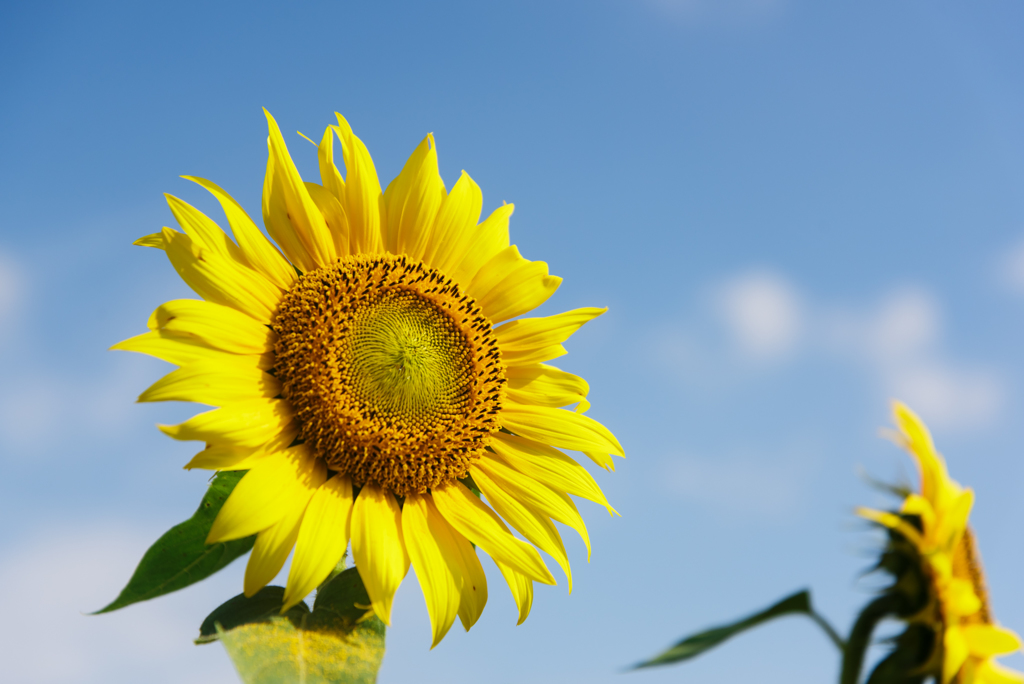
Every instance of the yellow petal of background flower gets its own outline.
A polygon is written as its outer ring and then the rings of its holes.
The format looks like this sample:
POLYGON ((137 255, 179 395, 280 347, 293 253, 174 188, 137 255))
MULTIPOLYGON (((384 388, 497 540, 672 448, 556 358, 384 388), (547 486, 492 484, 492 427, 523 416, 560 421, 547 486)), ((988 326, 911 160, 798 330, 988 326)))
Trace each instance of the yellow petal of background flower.
POLYGON ((281 294, 279 289, 255 271, 224 259, 195 243, 187 235, 165 228, 164 233, 167 255, 178 274, 203 299, 234 308, 264 323, 270 322, 277 307, 281 294))
POLYGON ((383 195, 387 224, 384 234, 384 248, 394 254, 407 254, 415 259, 421 259, 426 244, 431 240, 434 222, 446 192, 438 168, 436 146, 431 133, 420 144, 412 154, 400 173, 388 186, 383 195))
POLYGON ((1021 640, 1015 632, 998 626, 986 624, 969 624, 960 628, 972 656, 984 658, 1012 653, 1021 648, 1021 640))
POLYGON ((584 324, 606 312, 608 308, 597 308, 590 307, 577 309, 546 317, 521 319, 505 323, 493 330, 502 350, 503 361, 510 366, 531 364, 551 359, 564 353, 564 348, 559 345, 564 342, 584 324))
POLYGON ((243 357, 237 357, 231 362, 202 360, 184 366, 166 375, 151 386, 139 396, 138 402, 177 401, 187 401, 216 406, 245 401, 259 397, 271 398, 280 394, 281 386, 277 378, 260 370, 243 357))
POLYGON ((960 629, 954 626, 948 626, 944 633, 943 642, 944 648, 942 674, 943 684, 948 684, 957 674, 967 658, 969 653, 966 641, 960 629))
POLYGON ((327 480, 313 494, 300 527, 284 596, 283 612, 300 601, 329 576, 342 558, 349 543, 353 498, 351 478, 338 474, 327 480))
POLYGON ((610 505, 597 483, 586 469, 569 456, 551 447, 517 436, 498 433, 492 435, 491 446, 495 454, 515 469, 553 488, 582 497, 606 507, 609 513, 613 515, 618 513, 610 505))
POLYGON ((925 545, 919 531, 898 515, 887 512, 879 511, 862 507, 858 507, 854 509, 856 514, 866 519, 871 520, 884 526, 897 531, 913 544, 920 549, 925 545))
POLYGON ((278 337, 269 327, 232 308, 204 300, 179 299, 164 303, 153 312, 148 322, 149 330, 161 330, 181 337, 195 337, 212 347, 237 354, 262 354, 272 349, 278 337))
POLYGON ((348 219, 350 228, 349 249, 352 254, 364 253, 369 254, 380 252, 383 246, 382 237, 380 209, 381 188, 372 158, 363 142, 355 135, 346 119, 341 114, 335 113, 339 124, 333 128, 342 144, 344 161, 346 169, 344 205, 348 219))
POLYGON ((545 584, 557 584, 535 549, 513 536, 500 518, 461 483, 455 483, 432 491, 433 500, 441 514, 456 530, 491 556, 496 562, 500 560, 514 570, 545 584))
POLYGON ((242 447, 262 445, 284 430, 292 422, 293 414, 287 401, 275 399, 255 399, 229 405, 199 414, 178 425, 158 425, 159 429, 172 438, 184 441, 202 441, 214 443, 231 443, 242 447))
MULTIPOLYGON (((270 156, 273 160, 273 177, 270 183, 271 195, 264 198, 267 228, 276 239, 278 234, 285 235, 291 230, 303 247, 302 259, 308 258, 310 262, 297 264, 304 270, 310 270, 334 263, 337 257, 334 242, 323 216, 312 199, 293 162, 279 128, 272 115, 264 108, 268 124, 270 156)), ((272 168, 268 162, 268 175, 272 168)), ((282 245, 290 256, 288 248, 282 245)))
POLYGON ((508 584, 519 611, 517 625, 521 625, 527 618, 532 608, 533 594, 533 583, 529 578, 498 561, 494 561, 508 584))
POLYGON ((474 481, 495 511, 510 525, 534 545, 554 558, 566 575, 569 594, 572 590, 572 580, 571 569, 563 542, 557 530, 548 517, 529 506, 502 487, 496 479, 492 479, 484 468, 472 467, 470 473, 474 481))
POLYGON ((183 178, 197 183, 213 194, 221 205, 238 243, 239 248, 249 264, 282 290, 287 290, 295 281, 297 276, 294 269, 264 235, 244 210, 227 192, 211 181, 197 177, 183 176, 183 178))
POLYGON ((270 582, 281 570, 296 541, 309 501, 326 476, 326 468, 323 462, 317 459, 310 477, 300 480, 301 487, 299 495, 295 497, 289 510, 282 518, 269 527, 259 532, 247 565, 244 578, 243 592, 247 597, 251 597, 270 582))
POLYGON ((351 527, 353 559, 366 588, 375 613, 385 624, 390 625, 390 614, 393 596, 408 570, 410 561, 406 551, 401 528, 401 511, 393 495, 376 485, 367 483, 360 491, 353 510, 351 527))
POLYGON ((509 366, 506 370, 506 395, 509 400, 518 403, 552 407, 557 408, 584 401, 589 391, 589 384, 580 377, 548 365, 538 363, 526 366, 509 366))
POLYGON ((624 451, 616 438, 605 426, 585 415, 561 409, 513 404, 502 409, 501 419, 504 426, 514 433, 539 442, 563 448, 581 451, 596 451, 624 456, 624 451))
POLYGON ((1024 673, 1019 672, 1003 666, 993 660, 987 660, 980 663, 977 668, 975 684, 1024 684, 1024 673))
POLYGON ((460 603, 460 596, 463 580, 451 529, 433 505, 428 495, 408 494, 402 509, 402 529, 407 551, 423 593, 433 631, 432 648, 440 642, 455 621, 460 603))
POLYGON ((475 229, 480 218, 482 207, 482 194, 478 185, 463 171, 459 179, 442 202, 437 214, 433 230, 433 237, 426 247, 422 258, 425 263, 444 272, 450 256, 459 243, 459 238, 467 231, 475 229))
MULTIPOLYGON (((484 457, 471 468, 471 472, 481 471, 487 479, 521 505, 541 515, 558 521, 573 528, 581 537, 587 547, 589 563, 591 551, 589 536, 584 522, 572 500, 566 494, 557 491, 512 468, 499 459, 484 457)), ((539 547, 546 551, 545 547, 538 543, 539 547)), ((564 546, 561 552, 564 555, 564 546)))
POLYGON ((207 544, 247 537, 265 529, 280 520, 300 505, 304 507, 308 500, 307 491, 318 486, 323 480, 322 473, 317 461, 304 446, 300 445, 269 456, 246 473, 227 499, 212 526, 207 539, 207 544))

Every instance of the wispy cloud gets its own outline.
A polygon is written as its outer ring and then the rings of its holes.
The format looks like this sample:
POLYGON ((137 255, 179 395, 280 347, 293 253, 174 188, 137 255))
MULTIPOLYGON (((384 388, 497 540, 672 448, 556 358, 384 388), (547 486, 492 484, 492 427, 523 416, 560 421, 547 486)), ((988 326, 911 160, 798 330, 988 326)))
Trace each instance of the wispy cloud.
POLYGON ((761 361, 776 360, 787 356, 795 350, 803 335, 804 314, 800 296, 787 280, 778 274, 768 271, 756 271, 741 275, 723 284, 716 295, 716 311, 728 329, 739 353, 752 360, 761 361))
POLYGON ((1004 402, 1005 389, 996 370, 981 363, 953 358, 945 349, 942 307, 932 293, 921 287, 897 287, 871 304, 858 306, 834 302, 815 302, 783 275, 763 269, 739 273, 712 286, 712 304, 706 317, 686 326, 667 322, 655 342, 660 361, 679 373, 719 391, 738 386, 752 370, 779 369, 810 355, 861 367, 879 395, 879 402, 898 397, 916 408, 927 421, 948 428, 977 428, 996 420, 1004 402))
POLYGON ((97 609, 115 597, 146 546, 144 533, 118 524, 96 523, 85 525, 78 523, 56 529, 37 529, 28 543, 7 547, 0 558, 0 584, 6 588, 5 609, 12 618, 0 624, 0 638, 11 655, 0 664, 0 680, 40 684, 63 682, 116 684, 153 681, 156 672, 160 682, 238 682, 224 650, 216 646, 195 647, 190 641, 205 614, 220 602, 214 595, 226 588, 220 577, 170 598, 143 603, 106 616, 86 616, 84 612, 97 609))

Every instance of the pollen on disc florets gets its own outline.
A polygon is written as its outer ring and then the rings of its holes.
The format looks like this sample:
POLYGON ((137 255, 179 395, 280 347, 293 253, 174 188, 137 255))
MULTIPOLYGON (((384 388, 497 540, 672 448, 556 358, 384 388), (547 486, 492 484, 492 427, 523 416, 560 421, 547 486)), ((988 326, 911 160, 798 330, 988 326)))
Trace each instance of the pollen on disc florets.
POLYGON ((489 434, 497 429, 503 395, 504 369, 490 323, 474 300, 443 274, 405 256, 385 254, 344 257, 334 265, 305 273, 282 299, 272 326, 280 337, 275 348, 275 372, 300 424, 300 438, 333 469, 351 476, 357 484, 376 483, 399 495, 426 491, 463 477, 488 444, 489 434))

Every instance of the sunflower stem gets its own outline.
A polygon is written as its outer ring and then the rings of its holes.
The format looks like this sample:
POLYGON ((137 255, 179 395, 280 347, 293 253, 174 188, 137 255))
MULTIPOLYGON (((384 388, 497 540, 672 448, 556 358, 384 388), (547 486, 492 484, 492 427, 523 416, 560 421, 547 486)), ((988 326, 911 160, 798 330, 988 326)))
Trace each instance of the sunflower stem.
POLYGON ((845 653, 848 644, 843 640, 829 622, 821 615, 812 609, 809 613, 809 617, 822 629, 841 653, 845 653))

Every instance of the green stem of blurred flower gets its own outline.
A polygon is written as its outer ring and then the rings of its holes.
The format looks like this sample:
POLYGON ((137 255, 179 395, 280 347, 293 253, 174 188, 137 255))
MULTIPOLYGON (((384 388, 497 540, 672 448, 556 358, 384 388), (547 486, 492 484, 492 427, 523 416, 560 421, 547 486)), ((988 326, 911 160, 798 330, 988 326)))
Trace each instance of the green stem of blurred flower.
POLYGON ((877 598, 866 606, 860 614, 855 622, 843 653, 843 659, 840 680, 840 684, 858 684, 866 652, 871 642, 872 635, 877 624, 883 619, 894 612, 901 597, 893 594, 887 594, 877 598))
POLYGON ((848 644, 842 639, 836 631, 826 619, 812 609, 809 615, 822 629, 831 640, 841 653, 845 653, 848 644))

